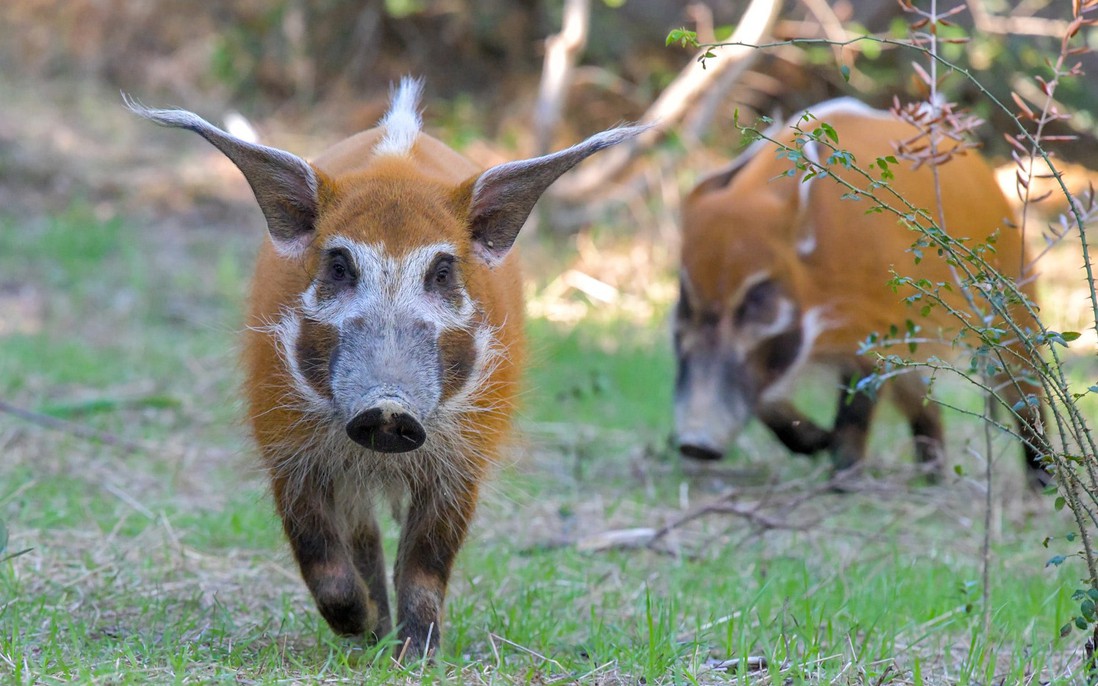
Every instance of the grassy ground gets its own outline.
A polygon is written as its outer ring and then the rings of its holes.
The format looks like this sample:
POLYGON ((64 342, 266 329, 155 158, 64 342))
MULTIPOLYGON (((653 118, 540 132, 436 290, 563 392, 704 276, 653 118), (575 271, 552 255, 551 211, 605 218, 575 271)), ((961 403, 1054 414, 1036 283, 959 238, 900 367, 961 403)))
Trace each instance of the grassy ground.
MULTIPOLYGON (((873 476, 843 495, 826 488, 826 465, 791 457, 758 429, 750 430, 727 461, 708 470, 681 464, 667 448, 672 363, 659 311, 643 325, 624 321, 565 325, 540 315, 530 322, 534 354, 522 422, 524 438, 513 462, 500 469, 485 499, 451 587, 441 658, 436 665, 392 666, 388 647, 364 648, 334 637, 319 618, 292 564, 238 419, 234 343, 247 267, 258 236, 249 231, 151 226, 80 202, 52 219, 0 221, 0 399, 118 438, 113 446, 0 414, 0 518, 10 537, 0 563, 0 683, 320 683, 367 682, 877 684, 1070 683, 1082 660, 1079 634, 1058 636, 1078 605, 1069 598, 1082 571, 1075 563, 1045 567, 1052 554, 1069 554, 1068 521, 1045 498, 1024 492, 1016 445, 996 442, 989 608, 982 605, 983 487, 978 478, 957 477, 935 488, 915 485, 906 433, 887 413, 873 438, 873 476), (659 530, 656 538, 627 536, 635 527, 659 530)), ((980 427, 951 415, 951 454, 972 474, 981 473, 980 427)), ((821 380, 800 399, 824 417, 831 409, 833 391, 821 380)), ((550 311, 534 297, 532 311, 550 311)))

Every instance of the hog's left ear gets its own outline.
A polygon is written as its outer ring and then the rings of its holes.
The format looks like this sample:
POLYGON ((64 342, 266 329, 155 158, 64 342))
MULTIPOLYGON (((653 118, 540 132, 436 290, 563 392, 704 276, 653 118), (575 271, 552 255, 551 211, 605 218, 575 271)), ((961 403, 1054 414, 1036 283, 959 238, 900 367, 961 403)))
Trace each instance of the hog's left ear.
POLYGON ((505 163, 491 168, 466 183, 472 186, 469 196, 469 225, 476 254, 491 267, 497 265, 507 254, 538 199, 557 178, 590 155, 634 137, 648 128, 643 125, 611 129, 595 135, 568 149, 541 157, 505 163))
POLYGON ((317 171, 304 160, 288 152, 240 139, 212 125, 193 113, 183 110, 171 110, 147 108, 124 95, 124 102, 131 111, 162 126, 187 129, 199 134, 229 158, 244 174, 266 219, 270 236, 277 251, 285 257, 299 258, 314 235, 319 206, 319 189, 321 182, 317 171))

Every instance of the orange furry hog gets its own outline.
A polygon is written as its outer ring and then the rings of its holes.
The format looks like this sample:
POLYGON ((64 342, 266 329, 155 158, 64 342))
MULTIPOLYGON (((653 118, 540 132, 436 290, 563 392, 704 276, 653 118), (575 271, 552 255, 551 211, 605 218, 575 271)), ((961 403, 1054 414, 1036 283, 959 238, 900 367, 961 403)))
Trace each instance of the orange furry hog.
MULTIPOLYGON (((867 337, 913 320, 925 340, 948 340, 958 332, 957 322, 938 306, 925 317, 904 302, 915 290, 888 287, 892 272, 933 283, 956 283, 950 266, 928 249, 928 259, 914 261, 912 247, 918 237, 889 212, 867 213, 868 204, 842 198, 847 189, 822 176, 789 175, 791 160, 778 157, 774 143, 761 140, 725 169, 700 182, 684 201, 681 291, 675 318, 675 345, 678 369, 675 391, 675 434, 680 453, 698 459, 719 459, 748 420, 757 416, 789 449, 805 454, 830 450, 836 470, 854 466, 863 459, 875 400, 866 393, 848 393, 852 384, 872 370, 872 360, 857 353, 867 337), (815 425, 785 398, 798 373, 810 361, 835 367, 842 377, 834 426, 828 430, 815 425)), ((985 161, 972 151, 939 167, 942 209, 949 236, 967 238, 971 247, 996 238, 987 259, 1004 275, 1018 280, 1025 260, 1020 231, 1012 224, 1013 214, 985 161)), ((838 99, 809 108, 814 117, 833 126, 840 144, 863 168, 894 151, 893 143, 918 135, 916 127, 850 99, 838 99)), ((899 374, 887 382, 915 437, 917 458, 937 470, 942 460, 943 429, 937 404, 925 402, 926 383, 918 374, 899 374)), ((937 207, 934 175, 928 164, 916 169, 905 163, 892 166, 895 176, 888 186, 918 209, 937 207)), ((1048 479, 1041 464, 1041 412, 1026 401, 1017 422, 1031 476, 1037 484, 1048 479)), ((1040 397, 1041 388, 1001 372, 994 381, 1007 406, 1040 397)), ((817 126, 797 116, 771 137, 788 147, 794 145, 793 124, 802 122, 805 132, 817 126)), ((868 181, 836 163, 828 171, 862 189, 868 181)), ((952 308, 968 310, 960 288, 941 291, 952 308)), ((802 153, 818 163, 823 145, 808 141, 802 153)), ((1014 304, 1011 316, 1024 327, 1029 318, 1023 307, 1014 304)), ((919 354, 949 352, 922 342, 919 354)), ((1022 280, 1021 290, 1034 300, 1033 281, 1022 280)))
POLYGON ((523 356, 523 308, 519 267, 512 245, 539 196, 556 178, 589 155, 634 136, 639 129, 626 127, 604 131, 567 150, 538 158, 501 164, 484 171, 420 129, 420 82, 405 79, 395 93, 390 110, 377 127, 345 139, 309 163, 290 153, 237 139, 184 110, 152 110, 130 102, 131 110, 159 124, 196 131, 229 157, 245 175, 266 218, 268 234, 259 254, 250 296, 243 353, 249 419, 293 553, 321 614, 336 633, 377 640, 393 630, 376 504, 388 498, 402 523, 394 575, 397 635, 411 655, 430 655, 440 644, 439 624, 452 565, 472 519, 481 481, 499 455, 509 431, 523 356))

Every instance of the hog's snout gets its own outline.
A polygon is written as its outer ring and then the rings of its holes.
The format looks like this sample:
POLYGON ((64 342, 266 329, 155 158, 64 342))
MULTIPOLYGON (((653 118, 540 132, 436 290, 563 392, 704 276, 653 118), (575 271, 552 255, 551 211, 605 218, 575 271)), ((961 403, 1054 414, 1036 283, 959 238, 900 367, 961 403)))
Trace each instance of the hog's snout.
POLYGON ((382 402, 358 414, 346 424, 346 432, 352 440, 367 448, 380 452, 393 453, 407 452, 418 448, 423 445, 426 439, 426 432, 421 423, 398 403, 387 401, 382 402))

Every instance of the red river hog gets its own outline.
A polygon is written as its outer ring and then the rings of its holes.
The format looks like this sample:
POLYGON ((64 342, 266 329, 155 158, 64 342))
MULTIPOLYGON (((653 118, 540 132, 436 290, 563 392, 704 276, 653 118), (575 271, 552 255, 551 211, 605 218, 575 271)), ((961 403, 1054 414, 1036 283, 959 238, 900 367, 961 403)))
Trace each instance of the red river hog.
POLYGON ((260 250, 249 297, 242 355, 248 418, 294 558, 322 616, 337 634, 376 640, 393 631, 380 531, 375 512, 378 502, 390 502, 402 528, 394 568, 396 635, 410 656, 430 655, 439 647, 441 615, 451 569, 473 517, 481 482, 507 442, 523 359, 523 304, 519 265, 512 245, 539 196, 558 177, 591 154, 633 137, 640 129, 626 126, 604 131, 568 149, 542 157, 506 163, 484 170, 420 129, 420 82, 406 78, 395 91, 389 111, 376 127, 346 138, 309 163, 291 153, 238 139, 187 111, 151 109, 129 102, 134 112, 159 124, 198 132, 243 172, 266 219, 268 233, 260 250))
MULTIPOLYGON (((674 320, 674 346, 678 364, 674 395, 675 440, 682 455, 702 459, 720 459, 735 436, 753 416, 761 420, 788 449, 802 454, 828 450, 838 471, 861 463, 875 402, 872 394, 848 390, 873 370, 874 359, 857 351, 872 333, 886 336, 894 325, 904 332, 912 321, 924 342, 917 347, 921 357, 949 352, 931 340, 949 340, 959 331, 958 321, 938 305, 925 315, 906 300, 916 292, 911 286, 890 287, 894 274, 955 286, 940 293, 951 308, 969 309, 949 265, 929 246, 918 263, 912 246, 920 236, 890 212, 867 212, 872 201, 843 199, 850 190, 824 175, 806 178, 806 170, 791 175, 790 154, 778 155, 775 144, 761 139, 728 167, 701 181, 685 200, 682 212, 681 290, 674 320), (841 374, 838 408, 832 429, 819 428, 786 398, 797 373, 810 361, 831 366, 841 374)), ((987 163, 972 150, 938 166, 944 229, 970 247, 994 240, 986 259, 1005 276, 1018 280, 1025 262, 1021 233, 987 163)), ((893 144, 919 135, 917 127, 848 98, 808 108, 817 121, 796 117, 771 138, 792 148, 798 133, 789 127, 801 121, 805 134, 825 121, 838 134, 837 148, 848 151, 863 169, 896 152, 893 144)), ((926 382, 919 373, 899 373, 886 383, 915 436, 915 455, 933 473, 942 460, 943 429, 938 404, 925 402, 926 382)), ((1040 463, 1041 430, 1038 387, 1002 372, 992 381, 1007 406, 1023 405, 1017 427, 1034 481, 1046 479, 1040 463)), ((932 168, 901 161, 890 166, 895 178, 887 184, 915 208, 925 208, 936 222, 938 202, 932 168)), ((870 182, 856 171, 832 163, 828 172, 864 190, 870 182)), ((802 155, 817 162, 833 152, 821 143, 809 141, 802 155)), ((1009 308, 1016 322, 1033 324, 1023 305, 1016 303, 1009 308)), ((1020 290, 1034 301, 1033 280, 1020 279, 1020 290)), ((874 194, 903 208, 886 189, 874 194)))

